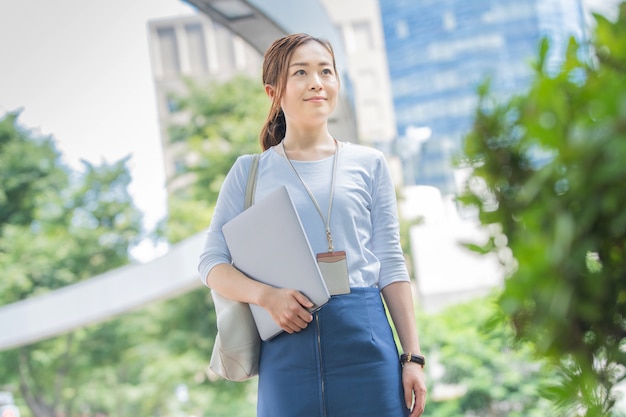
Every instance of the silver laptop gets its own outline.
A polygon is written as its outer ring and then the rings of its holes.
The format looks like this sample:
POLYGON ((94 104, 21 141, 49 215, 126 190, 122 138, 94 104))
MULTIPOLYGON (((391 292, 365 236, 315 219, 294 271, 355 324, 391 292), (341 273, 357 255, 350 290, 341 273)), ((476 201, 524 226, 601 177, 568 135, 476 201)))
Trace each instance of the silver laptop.
MULTIPOLYGON (((279 288, 289 288, 299 290, 316 305, 308 311, 313 312, 328 302, 330 296, 292 200, 285 186, 281 186, 224 225, 222 230, 235 267, 251 278, 279 288)), ((250 308, 262 340, 268 340, 283 331, 266 310, 258 305, 251 304, 250 308)))

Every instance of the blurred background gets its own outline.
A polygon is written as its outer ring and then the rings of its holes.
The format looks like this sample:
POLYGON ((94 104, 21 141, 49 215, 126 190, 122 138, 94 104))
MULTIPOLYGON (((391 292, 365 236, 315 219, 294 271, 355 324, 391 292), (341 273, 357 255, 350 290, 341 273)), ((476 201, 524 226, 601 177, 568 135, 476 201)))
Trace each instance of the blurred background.
MULTIPOLYGON (((533 222, 508 201, 503 180, 516 195, 525 195, 553 165, 560 176, 549 184, 558 197, 536 203, 547 210, 535 218, 567 218, 551 204, 576 185, 565 173, 583 163, 567 153, 578 145, 583 125, 600 135, 623 138, 624 92, 624 5, 612 0, 475 0, 471 2, 415 0, 220 0, 52 1, 0 2, 0 318, 0 408, 3 416, 253 416, 255 408, 255 381, 232 383, 220 380, 207 369, 215 334, 215 318, 209 293, 196 274, 197 259, 223 177, 238 155, 259 152, 258 133, 269 107, 260 79, 261 55, 273 40, 287 33, 306 32, 332 41, 342 82, 342 94, 330 128, 338 139, 378 148, 386 154, 396 181, 405 255, 411 271, 423 349, 428 358, 429 402, 425 416, 533 416, 622 415, 626 410, 619 402, 623 375, 621 337, 596 330, 607 316, 616 328, 623 328, 622 304, 575 331, 562 324, 574 322, 575 289, 545 285, 546 311, 532 290, 507 285, 524 279, 522 263, 534 264, 538 255, 525 253, 518 241, 566 253, 574 253, 573 237, 581 224, 559 225, 555 244, 520 237, 510 218, 528 229, 533 222), (569 329, 587 349, 583 354, 553 332, 549 344, 517 322, 531 300, 533 314, 553 318, 552 326, 569 329), (554 360, 554 352, 570 354, 584 380, 562 377, 571 369, 554 360), (492 150, 499 171, 485 172, 492 150), (573 122, 580 110, 595 124, 573 122), (511 145, 543 137, 547 140, 512 149, 511 145), (617 80, 606 90, 596 80, 617 80), (584 368, 593 361, 606 363, 607 367, 584 368), (607 92, 606 105, 593 97, 607 92), (535 130, 526 117, 542 125, 535 130), (480 139, 491 139, 483 150, 480 139)), ((600 249, 587 242, 580 258, 588 273, 611 270, 600 249)), ((622 194, 623 167, 619 164, 609 189, 622 194)), ((583 320, 609 301, 599 296, 582 314, 583 320)), ((623 223, 610 224, 611 238, 623 238, 623 223)), ((573 283, 562 265, 555 265, 555 276, 573 283)), ((623 201, 616 197, 605 204, 619 214, 623 201)), ((622 288, 617 284, 606 291, 618 297, 622 288)), ((543 278, 538 268, 526 274, 543 278)), ((625 155, 621 146, 611 156, 625 155)), ((549 334, 551 326, 536 325, 549 334)))

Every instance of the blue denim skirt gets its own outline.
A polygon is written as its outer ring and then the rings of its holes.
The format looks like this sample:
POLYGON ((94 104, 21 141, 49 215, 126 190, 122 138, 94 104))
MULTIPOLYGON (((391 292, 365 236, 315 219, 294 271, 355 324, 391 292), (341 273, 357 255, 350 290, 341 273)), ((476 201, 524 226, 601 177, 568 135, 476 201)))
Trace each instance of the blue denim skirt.
POLYGON ((262 342, 259 370, 257 417, 345 417, 349 416, 372 417, 403 417, 409 414, 404 401, 398 352, 378 288, 352 288, 350 294, 333 296, 329 302, 314 315, 314 319, 302 332, 291 334, 284 333, 267 342, 262 342))

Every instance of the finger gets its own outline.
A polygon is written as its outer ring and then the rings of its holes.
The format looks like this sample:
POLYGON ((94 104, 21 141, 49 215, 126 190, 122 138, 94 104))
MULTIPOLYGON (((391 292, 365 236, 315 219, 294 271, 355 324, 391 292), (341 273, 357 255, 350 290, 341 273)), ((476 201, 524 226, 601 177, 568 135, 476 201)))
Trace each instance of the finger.
POLYGON ((293 320, 292 325, 293 326, 295 326, 296 330, 297 331, 301 330, 307 327, 308 326, 308 322, 305 320, 299 317, 293 320))
POLYGON ((303 307, 308 308, 312 308, 314 307, 314 303, 313 303, 305 296, 301 293, 300 292, 296 292, 295 297, 296 299, 303 307))
POLYGON ((303 321, 305 327, 313 320, 313 316, 305 309, 302 309, 300 313, 298 315, 298 319, 303 321))
POLYGON ((308 326, 308 322, 306 321, 306 315, 308 315, 307 311, 301 308, 302 312, 301 314, 305 316, 305 318, 301 318, 298 314, 289 314, 283 317, 283 318, 279 323, 282 329, 290 333, 298 332, 308 326))
POLYGON ((423 406, 419 407, 416 405, 415 405, 411 415, 410 417, 421 417, 424 411, 424 407, 423 406))
POLYGON ((296 326, 290 322, 282 325, 281 324, 281 328, 285 331, 290 334, 292 334, 301 330, 301 329, 296 326))
POLYGON ((287 320, 295 324, 301 328, 306 327, 308 323, 312 321, 312 316, 307 309, 305 309, 301 304, 297 304, 290 307, 290 311, 287 320))
POLYGON ((418 398, 416 398, 410 413, 410 417, 418 417, 422 415, 423 409, 420 405, 417 399, 418 398))
POLYGON ((411 386, 407 384, 404 388, 404 396, 405 402, 407 409, 411 410, 412 409, 413 401, 413 390, 411 386))
POLYGON ((421 416, 424 411, 425 406, 425 402, 424 399, 419 399, 416 397, 415 403, 413 407, 414 407, 411 414, 411 417, 417 417, 421 416))

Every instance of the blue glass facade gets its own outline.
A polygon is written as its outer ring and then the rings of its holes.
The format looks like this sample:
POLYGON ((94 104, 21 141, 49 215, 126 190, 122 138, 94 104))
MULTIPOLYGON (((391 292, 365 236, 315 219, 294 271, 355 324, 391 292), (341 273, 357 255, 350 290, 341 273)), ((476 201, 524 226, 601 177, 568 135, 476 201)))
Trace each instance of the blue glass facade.
POLYGON ((451 161, 452 157, 460 148, 462 139, 470 128, 477 100, 476 88, 488 75, 491 79, 493 92, 499 96, 506 96, 526 88, 532 76, 530 62, 537 54, 540 39, 545 35, 556 45, 550 57, 551 66, 557 66, 567 39, 572 35, 581 39, 584 25, 581 0, 379 0, 386 45, 398 134, 394 152, 403 159, 406 185, 423 184, 436 186, 445 194, 457 192, 451 161))

